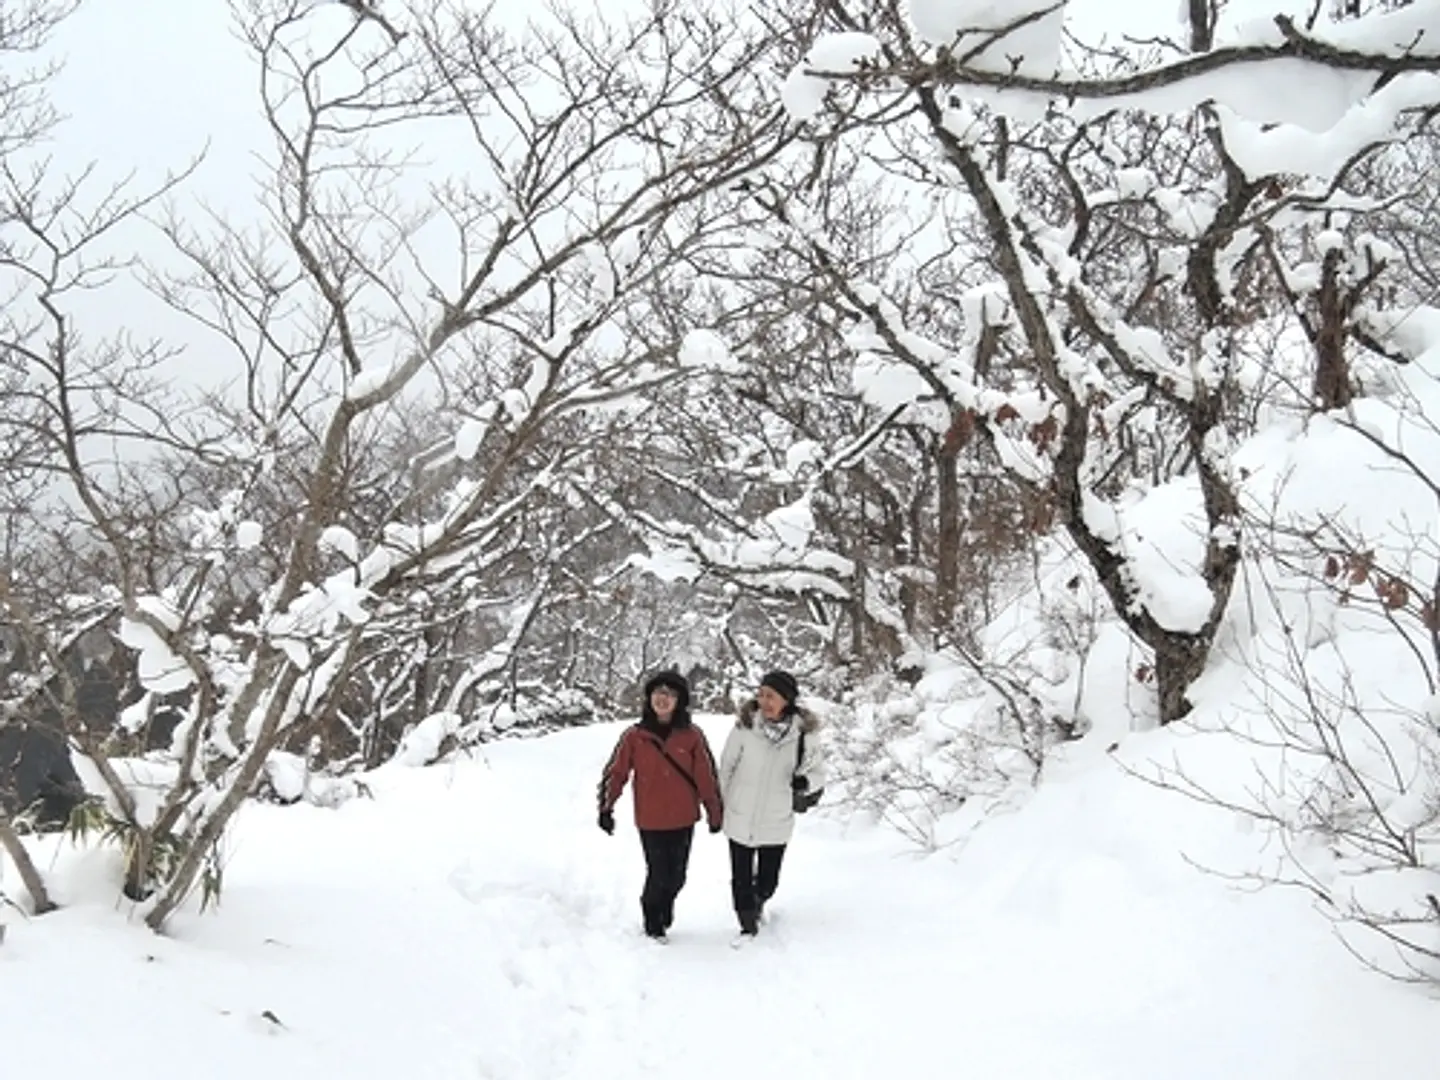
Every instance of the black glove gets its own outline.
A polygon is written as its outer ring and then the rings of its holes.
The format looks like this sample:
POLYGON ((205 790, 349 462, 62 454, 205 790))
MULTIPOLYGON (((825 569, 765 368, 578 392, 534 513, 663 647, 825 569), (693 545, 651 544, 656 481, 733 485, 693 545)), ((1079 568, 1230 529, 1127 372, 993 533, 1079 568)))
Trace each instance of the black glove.
POLYGON ((807 791, 809 787, 809 781, 807 777, 802 774, 796 774, 792 776, 791 783, 792 791, 799 793, 807 791))
POLYGON ((718 833, 721 831, 722 827, 721 823, 717 821, 711 821, 709 824, 709 833, 713 835, 718 833))
POLYGON ((598 821, 598 826, 608 835, 613 835, 615 827, 615 823, 613 812, 609 810, 603 810, 599 812, 598 821))

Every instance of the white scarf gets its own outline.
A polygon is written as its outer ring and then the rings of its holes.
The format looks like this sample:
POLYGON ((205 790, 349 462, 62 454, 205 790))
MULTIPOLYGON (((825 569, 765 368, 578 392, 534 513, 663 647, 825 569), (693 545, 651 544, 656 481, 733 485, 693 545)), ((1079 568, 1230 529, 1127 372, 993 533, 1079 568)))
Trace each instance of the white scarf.
POLYGON ((762 731, 771 742, 778 745, 789 733, 792 721, 788 715, 776 721, 772 721, 762 718, 761 723, 762 731))

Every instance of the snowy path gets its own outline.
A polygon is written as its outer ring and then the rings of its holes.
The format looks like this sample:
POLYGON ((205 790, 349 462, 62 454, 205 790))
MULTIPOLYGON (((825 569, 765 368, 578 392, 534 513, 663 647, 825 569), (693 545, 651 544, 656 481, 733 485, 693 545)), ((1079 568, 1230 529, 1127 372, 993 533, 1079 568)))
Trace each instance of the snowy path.
POLYGON ((1338 1078, 1381 1074, 1435 1075, 1440 1048, 1425 998, 1356 969, 1297 895, 1241 896, 1187 867, 1175 848, 1213 842, 1213 828, 1181 804, 1097 768, 1052 786, 1022 813, 990 823, 958 856, 915 859, 898 839, 868 830, 847 837, 836 821, 805 820, 786 866, 774 922, 760 941, 732 950, 723 839, 700 833, 670 946, 649 944, 637 931, 640 852, 626 815, 613 839, 593 827, 593 780, 617 729, 603 728, 492 748, 489 763, 390 773, 376 784, 377 799, 330 812, 307 807, 249 810, 237 837, 221 915, 183 918, 173 939, 156 939, 98 900, 106 859, 62 850, 52 871, 72 906, 35 924, 13 925, 0 953, 0 1076, 25 1076, 60 1057, 63 1076, 251 1078, 270 1070, 341 1077, 706 1078, 900 1076, 917 1069, 970 1078, 1338 1078), (68 1036, 76 1011, 88 1017, 85 1041, 68 1036))

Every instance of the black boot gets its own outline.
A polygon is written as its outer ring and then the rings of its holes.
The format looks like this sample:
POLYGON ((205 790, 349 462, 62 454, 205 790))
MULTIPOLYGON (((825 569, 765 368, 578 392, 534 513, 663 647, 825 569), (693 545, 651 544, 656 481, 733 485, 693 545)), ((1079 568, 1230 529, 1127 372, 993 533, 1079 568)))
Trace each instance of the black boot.
POLYGON ((758 913, 754 911, 743 911, 737 912, 742 934, 753 936, 758 933, 758 913))

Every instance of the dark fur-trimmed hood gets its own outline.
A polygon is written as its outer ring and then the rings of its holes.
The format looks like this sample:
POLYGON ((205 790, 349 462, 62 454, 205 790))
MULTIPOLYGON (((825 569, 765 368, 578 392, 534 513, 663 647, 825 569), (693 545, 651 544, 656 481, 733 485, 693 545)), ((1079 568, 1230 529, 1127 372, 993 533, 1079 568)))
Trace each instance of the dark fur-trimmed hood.
MULTIPOLYGON (((820 720, 818 716, 806 708, 791 704, 790 709, 791 713, 796 719, 801 731, 810 734, 818 730, 820 726, 820 720)), ((752 699, 741 707, 737 716, 737 726, 751 729, 755 726, 759 712, 758 702, 752 699)))

